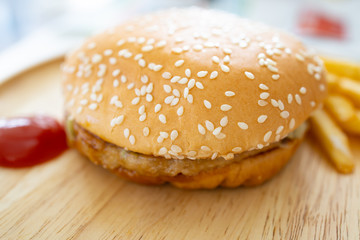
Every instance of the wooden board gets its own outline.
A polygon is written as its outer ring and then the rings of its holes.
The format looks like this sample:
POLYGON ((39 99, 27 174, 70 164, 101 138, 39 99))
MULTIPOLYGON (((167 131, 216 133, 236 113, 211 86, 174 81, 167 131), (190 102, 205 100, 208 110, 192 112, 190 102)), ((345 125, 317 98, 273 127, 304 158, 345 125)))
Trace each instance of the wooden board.
MULTIPOLYGON (((325 159, 317 147, 313 147, 314 143, 310 138, 302 145, 286 168, 272 180, 261 186, 253 188, 223 189, 194 191, 176 189, 170 186, 143 186, 121 180, 99 167, 92 164, 73 150, 67 151, 59 158, 36 167, 17 170, 0 168, 0 239, 360 239, 360 140, 352 139, 352 147, 356 156, 356 172, 351 175, 339 175, 325 159)), ((0 116, 12 116, 44 113, 62 118, 61 78, 59 68, 60 61, 55 61, 27 72, 0 86, 0 116)))

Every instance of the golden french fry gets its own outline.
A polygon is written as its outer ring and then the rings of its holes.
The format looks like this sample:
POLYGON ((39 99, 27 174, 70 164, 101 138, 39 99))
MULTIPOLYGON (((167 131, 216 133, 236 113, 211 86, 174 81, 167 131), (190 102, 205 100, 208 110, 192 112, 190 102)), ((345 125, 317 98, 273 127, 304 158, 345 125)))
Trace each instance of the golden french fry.
POLYGON ((345 131, 354 134, 360 135, 360 110, 356 110, 353 103, 350 100, 343 96, 339 95, 329 95, 325 101, 325 107, 334 118, 345 131))
POLYGON ((352 118, 342 124, 343 129, 348 132, 352 134, 360 135, 360 110, 358 110, 352 118))
POLYGON ((346 61, 337 60, 329 58, 323 57, 324 64, 329 73, 333 73, 337 75, 351 78, 360 80, 360 64, 358 64, 346 61))
POLYGON ((339 77, 336 75, 331 73, 327 73, 326 75, 326 79, 328 84, 328 88, 330 92, 335 91, 336 91, 339 80, 339 77))
POLYGON ((343 123, 347 121, 352 118, 355 114, 355 108, 352 102, 345 97, 340 95, 329 95, 326 99, 324 103, 326 108, 335 119, 337 121, 340 123, 343 123))
POLYGON ((349 78, 340 78, 338 84, 337 88, 339 92, 345 95, 351 99, 353 101, 355 105, 360 106, 360 82, 354 80, 349 78))
POLYGON ((353 171, 354 165, 348 142, 348 138, 324 110, 316 110, 310 119, 312 126, 312 130, 315 135, 335 166, 338 171, 342 173, 350 173, 353 171))

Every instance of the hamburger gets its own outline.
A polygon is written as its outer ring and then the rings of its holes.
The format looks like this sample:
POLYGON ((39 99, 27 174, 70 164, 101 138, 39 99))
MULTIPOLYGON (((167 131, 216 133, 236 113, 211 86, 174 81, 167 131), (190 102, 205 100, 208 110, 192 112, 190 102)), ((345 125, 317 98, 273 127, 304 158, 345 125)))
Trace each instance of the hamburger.
POLYGON ((138 183, 151 184, 169 183, 180 188, 204 188, 248 186, 258 185, 271 178, 284 167, 301 142, 307 129, 306 121, 310 114, 320 106, 326 94, 325 73, 321 59, 293 36, 268 26, 219 11, 195 8, 166 10, 135 18, 88 39, 81 47, 67 56, 63 65, 65 109, 68 141, 75 148, 93 162, 122 177, 138 183))

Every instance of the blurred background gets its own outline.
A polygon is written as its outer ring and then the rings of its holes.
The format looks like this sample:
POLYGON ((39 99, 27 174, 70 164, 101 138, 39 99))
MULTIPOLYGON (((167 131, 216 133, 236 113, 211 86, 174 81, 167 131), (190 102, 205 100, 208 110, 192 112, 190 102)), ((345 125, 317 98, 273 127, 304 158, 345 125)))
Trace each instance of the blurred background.
POLYGON ((0 64, 4 71, 28 64, 32 64, 60 55, 79 44, 85 38, 108 27, 115 25, 130 17, 148 12, 171 7, 200 6, 206 8, 213 8, 225 10, 254 20, 261 21, 296 34, 307 44, 318 50, 323 55, 343 58, 360 62, 360 0, 0 0, 0 64))

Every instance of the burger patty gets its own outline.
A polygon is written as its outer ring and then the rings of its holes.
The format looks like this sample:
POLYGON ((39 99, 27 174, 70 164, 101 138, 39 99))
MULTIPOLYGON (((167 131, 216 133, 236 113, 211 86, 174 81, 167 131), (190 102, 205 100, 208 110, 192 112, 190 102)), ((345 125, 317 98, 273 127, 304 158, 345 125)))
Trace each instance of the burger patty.
POLYGON ((222 157, 219 157, 213 160, 211 159, 201 159, 197 160, 185 159, 168 159, 158 156, 146 155, 126 150, 126 149, 105 141, 85 129, 74 121, 67 121, 67 129, 70 145, 75 147, 84 155, 96 164, 101 165, 105 168, 112 170, 123 168, 136 171, 139 174, 149 176, 175 176, 181 174, 187 176, 194 176, 200 172, 223 167, 232 163, 242 161, 247 158, 285 146, 290 141, 295 137, 293 133, 291 137, 287 137, 260 150, 256 150, 248 151, 235 155, 233 159, 227 160, 222 157))

